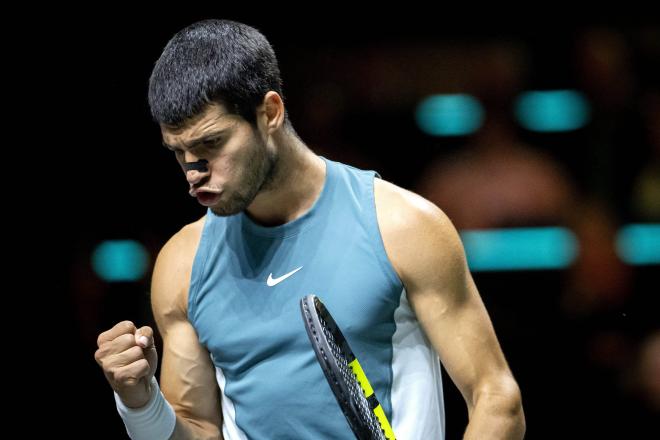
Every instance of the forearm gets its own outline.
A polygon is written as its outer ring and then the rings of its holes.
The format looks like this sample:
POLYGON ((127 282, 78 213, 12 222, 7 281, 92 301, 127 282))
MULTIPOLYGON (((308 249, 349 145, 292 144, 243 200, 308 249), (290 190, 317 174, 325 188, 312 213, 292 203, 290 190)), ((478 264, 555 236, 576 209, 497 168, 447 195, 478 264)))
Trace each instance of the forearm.
POLYGON ((464 440, 496 439, 517 440, 524 437, 526 427, 520 392, 517 390, 504 392, 491 391, 479 393, 474 400, 474 404, 469 412, 469 422, 464 435, 464 440))
POLYGON ((217 427, 206 427, 190 421, 178 415, 177 414, 175 428, 169 440, 223 440, 223 436, 217 427))
POLYGON ((129 437, 136 440, 223 440, 219 425, 219 423, 185 417, 185 412, 176 412, 172 406, 164 397, 155 378, 151 377, 149 390, 150 396, 146 404, 139 408, 128 408, 115 391, 115 399, 118 411, 126 427, 129 437))

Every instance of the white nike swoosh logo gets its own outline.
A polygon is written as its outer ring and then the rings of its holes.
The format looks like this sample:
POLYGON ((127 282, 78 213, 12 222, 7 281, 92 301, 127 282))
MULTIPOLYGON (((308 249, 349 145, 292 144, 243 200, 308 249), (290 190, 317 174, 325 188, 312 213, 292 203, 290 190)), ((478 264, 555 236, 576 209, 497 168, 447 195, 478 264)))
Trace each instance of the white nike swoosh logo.
POLYGON ((271 287, 276 285, 301 269, 302 269, 303 266, 300 267, 280 277, 273 279, 272 276, 272 272, 269 276, 267 280, 267 285, 271 287))

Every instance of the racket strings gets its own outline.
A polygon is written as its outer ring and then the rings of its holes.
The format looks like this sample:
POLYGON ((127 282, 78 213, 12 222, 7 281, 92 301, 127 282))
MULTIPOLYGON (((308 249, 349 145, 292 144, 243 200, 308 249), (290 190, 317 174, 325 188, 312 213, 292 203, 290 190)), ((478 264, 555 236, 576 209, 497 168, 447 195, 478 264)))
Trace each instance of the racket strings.
MULTIPOLYGON (((327 324, 320 315, 317 315, 321 324, 321 330, 325 336, 329 346, 335 352, 331 353, 333 359, 336 360, 342 357, 339 352, 340 351, 336 343, 333 334, 327 330, 327 324)), ((306 303, 303 303, 304 314, 310 329, 318 344, 320 335, 318 333, 311 317, 311 313, 306 303)), ((336 386, 335 391, 339 392, 341 398, 345 405, 348 405, 350 396, 346 396, 338 385, 339 385, 339 381, 332 368, 325 371, 332 377, 332 380, 336 386)), ((319 349, 324 361, 328 365, 332 364, 328 358, 325 350, 319 345, 319 349)), ((344 383, 350 383, 344 375, 344 383)), ((354 418, 352 414, 346 412, 346 415, 354 418)), ((359 422, 356 419, 355 422, 359 422)))
POLYGON ((347 384, 349 390, 350 398, 356 405, 363 423, 367 426, 368 430, 371 434, 373 439, 381 439, 385 440, 384 431, 381 426, 380 422, 374 413, 369 402, 365 396, 362 387, 357 378, 357 376, 349 364, 343 351, 337 342, 333 333, 328 327, 328 325, 320 315, 319 317, 322 329, 335 360, 338 366, 345 384, 347 384))

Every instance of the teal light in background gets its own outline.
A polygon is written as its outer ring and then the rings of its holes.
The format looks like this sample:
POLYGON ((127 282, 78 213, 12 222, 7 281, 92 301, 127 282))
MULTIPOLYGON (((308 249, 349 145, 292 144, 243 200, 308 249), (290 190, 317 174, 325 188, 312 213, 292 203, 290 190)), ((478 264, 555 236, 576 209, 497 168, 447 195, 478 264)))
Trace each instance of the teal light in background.
POLYGON ((103 242, 97 246, 92 255, 92 266, 97 275, 102 279, 109 282, 115 282, 138 281, 144 277, 149 261, 148 254, 143 245, 133 240, 113 240, 103 242))
POLYGON ((536 270, 547 269, 559 269, 567 267, 574 261, 578 251, 578 243, 574 234, 567 229, 559 227, 544 227, 542 228, 521 228, 461 231, 461 236, 465 249, 470 269, 474 271, 536 270))
POLYGON ((434 95, 423 100, 418 106, 416 110, 416 120, 419 127, 422 131, 430 135, 437 136, 461 136, 468 135, 476 131, 481 126, 484 115, 483 109, 479 101, 471 95, 463 94, 446 94, 444 95, 434 95))
POLYGON ((616 241, 616 246, 619 257, 625 262, 632 265, 643 265, 660 264, 660 224, 630 224, 620 228, 616 241))
POLYGON ((556 90, 552 91, 532 91, 523 93, 515 101, 515 112, 518 122, 525 128, 531 131, 544 132, 562 132, 575 130, 581 128, 588 122, 590 115, 590 107, 586 98, 582 93, 571 90, 556 90))

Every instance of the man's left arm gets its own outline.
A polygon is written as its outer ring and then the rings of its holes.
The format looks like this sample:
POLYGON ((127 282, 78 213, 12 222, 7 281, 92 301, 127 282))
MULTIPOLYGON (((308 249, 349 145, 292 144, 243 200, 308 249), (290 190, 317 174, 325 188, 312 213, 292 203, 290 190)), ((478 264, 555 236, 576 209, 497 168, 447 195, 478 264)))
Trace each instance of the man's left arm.
POLYGON ((442 211, 422 197, 377 179, 376 188, 376 200, 383 239, 388 255, 405 286, 409 302, 428 338, 439 355, 443 365, 465 399, 470 419, 463 439, 522 439, 525 432, 525 423, 520 390, 508 366, 494 331, 492 324, 469 271, 460 238, 452 224, 442 211))

